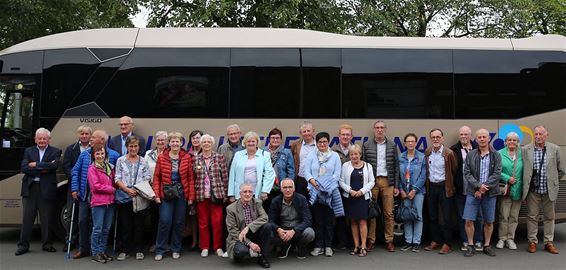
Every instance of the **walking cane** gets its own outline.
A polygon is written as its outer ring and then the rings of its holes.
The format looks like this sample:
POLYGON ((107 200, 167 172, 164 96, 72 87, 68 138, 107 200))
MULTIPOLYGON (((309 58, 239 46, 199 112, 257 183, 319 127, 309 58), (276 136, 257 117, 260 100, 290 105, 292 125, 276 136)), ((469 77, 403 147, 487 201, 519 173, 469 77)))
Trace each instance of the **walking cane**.
POLYGON ((117 238, 118 218, 118 213, 119 213, 117 209, 115 208, 116 209, 115 212, 114 232, 113 247, 113 256, 116 256, 116 244, 117 238))
POLYGON ((70 249, 72 237, 73 227, 74 218, 75 212, 76 200, 73 199, 71 214, 70 225, 69 232, 67 240, 67 251, 66 258, 69 259, 70 259, 70 249))

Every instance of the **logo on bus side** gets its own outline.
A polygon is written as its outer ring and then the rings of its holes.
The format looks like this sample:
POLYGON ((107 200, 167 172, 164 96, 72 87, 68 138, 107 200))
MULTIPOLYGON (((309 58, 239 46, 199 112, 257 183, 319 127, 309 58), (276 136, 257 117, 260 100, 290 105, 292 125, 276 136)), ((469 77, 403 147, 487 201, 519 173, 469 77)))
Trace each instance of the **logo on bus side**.
POLYGON ((100 123, 102 122, 102 118, 80 118, 80 122, 83 123, 100 123))

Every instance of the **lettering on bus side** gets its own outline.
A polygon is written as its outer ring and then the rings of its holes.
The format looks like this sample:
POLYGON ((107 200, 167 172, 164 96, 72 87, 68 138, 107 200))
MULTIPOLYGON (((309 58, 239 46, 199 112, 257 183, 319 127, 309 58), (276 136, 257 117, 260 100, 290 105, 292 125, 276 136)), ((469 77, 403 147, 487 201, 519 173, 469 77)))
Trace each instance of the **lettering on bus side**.
POLYGON ((102 123, 102 118, 81 118, 79 119, 81 123, 102 123))

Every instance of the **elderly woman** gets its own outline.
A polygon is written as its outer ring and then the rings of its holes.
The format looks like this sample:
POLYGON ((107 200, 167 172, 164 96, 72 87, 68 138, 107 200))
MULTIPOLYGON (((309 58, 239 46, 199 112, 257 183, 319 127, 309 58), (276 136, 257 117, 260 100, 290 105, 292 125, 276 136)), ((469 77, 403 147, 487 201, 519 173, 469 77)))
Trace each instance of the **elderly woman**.
POLYGON ((127 154, 118 158, 116 165, 115 182, 119 188, 116 193, 116 204, 120 233, 119 237, 121 243, 120 252, 116 260, 122 261, 133 252, 135 252, 137 260, 144 260, 144 226, 146 217, 147 209, 142 210, 135 213, 133 210, 133 197, 139 196, 133 186, 144 181, 150 181, 151 177, 149 173, 149 168, 146 161, 143 157, 138 156, 140 140, 134 136, 128 136, 125 143, 127 150, 127 154))
MULTIPOLYGON (((197 242, 197 210, 195 204, 188 207, 186 225, 192 233, 192 239, 191 250, 195 250, 197 247, 198 240, 197 242)), ((201 145, 201 137, 203 134, 203 132, 199 130, 193 130, 189 135, 189 144, 190 148, 188 149, 188 153, 193 161, 194 161, 195 156, 199 154, 202 150, 201 145)), ((192 170, 192 163, 190 167, 192 170)))
POLYGON ((178 132, 171 132, 168 136, 168 144, 169 148, 165 150, 158 157, 154 173, 153 188, 156 195, 155 203, 159 204, 159 219, 157 237, 156 241, 155 260, 160 262, 167 248, 167 244, 170 234, 171 242, 169 246, 172 252, 173 259, 179 259, 182 245, 182 234, 184 223, 187 204, 193 204, 190 199, 191 193, 194 193, 194 180, 192 170, 181 167, 182 159, 189 158, 183 164, 191 164, 190 157, 181 147, 182 134, 178 132))
POLYGON ((406 251, 410 249, 414 252, 419 252, 420 248, 423 225, 423 220, 422 216, 425 191, 424 187, 426 176, 426 166, 424 154, 416 150, 417 137, 414 133, 410 133, 404 136, 404 143, 407 150, 399 155, 399 172, 400 194, 405 206, 410 207, 411 205, 415 207, 418 215, 418 219, 414 221, 409 221, 404 224, 405 245, 400 249, 406 251))
POLYGON ((495 247, 500 249, 506 246, 510 249, 514 250, 518 248, 514 240, 515 232, 517 227, 519 211, 521 206, 522 190, 522 184, 523 162, 519 145, 520 144, 518 133, 511 132, 506 135, 505 142, 505 147, 499 151, 502 161, 502 170, 500 183, 508 183, 508 189, 507 194, 501 197, 499 203, 499 240, 495 247))
POLYGON ((271 163, 271 156, 269 152, 258 148, 259 140, 257 133, 251 131, 245 134, 242 144, 246 148, 235 153, 230 169, 228 188, 228 194, 231 203, 240 197, 238 188, 244 183, 249 183, 254 188, 254 197, 263 201, 267 200, 273 186, 275 177, 275 173, 271 163))
MULTIPOLYGON (((158 156, 166 149, 167 145, 167 131, 157 131, 154 137, 155 141, 155 148, 146 151, 144 158, 146 160, 151 178, 150 184, 153 183, 153 178, 156 164, 158 156)), ((157 226, 159 218, 158 206, 153 202, 151 202, 149 209, 151 224, 151 232, 152 242, 155 243, 155 238, 157 231, 157 226)), ((150 253, 155 251, 155 245, 153 244, 149 249, 150 253)))
POLYGON ((223 203, 227 199, 228 173, 225 159, 223 155, 215 152, 212 150, 215 143, 215 138, 208 134, 204 134, 200 139, 199 143, 202 147, 202 151, 194 157, 193 166, 195 181, 194 185, 195 189, 195 197, 190 198, 196 201, 196 207, 198 215, 198 225, 200 238, 199 245, 202 257, 207 257, 209 252, 210 244, 210 227, 212 227, 212 236, 213 242, 212 246, 218 256, 223 256, 224 252, 222 249, 223 211, 223 203))
POLYGON ((93 256, 92 261, 98 263, 105 263, 113 259, 105 253, 109 232, 111 226, 114 213, 114 206, 115 190, 113 181, 114 173, 112 167, 108 162, 108 156, 105 147, 101 144, 97 144, 92 147, 91 156, 92 163, 88 168, 88 182, 91 193, 90 206, 92 209, 92 221, 93 225, 91 239, 91 252, 93 256))
POLYGON ((276 179, 270 194, 267 200, 263 202, 263 206, 266 212, 269 212, 269 207, 273 198, 281 193, 279 183, 281 180, 286 178, 293 179, 295 178, 295 173, 294 162, 292 154, 290 150, 285 148, 282 143, 283 138, 282 133, 278 128, 274 128, 269 132, 268 136, 269 140, 269 144, 263 149, 270 152, 271 156, 271 163, 274 169, 276 179))
POLYGON ((354 244, 354 248, 350 254, 354 255, 358 254, 358 256, 363 257, 367 255, 366 244, 367 232, 367 220, 369 212, 369 201, 371 198, 371 190, 375 184, 375 180, 372 165, 361 160, 362 149, 359 145, 355 144, 348 147, 348 153, 350 161, 345 162, 342 166, 341 172, 341 176, 339 184, 343 191, 345 212, 351 223, 351 228, 354 244))
POLYGON ((315 231, 314 249, 311 253, 312 257, 324 254, 328 257, 333 256, 332 246, 332 242, 334 226, 334 218, 338 216, 343 216, 344 212, 338 186, 341 170, 341 162, 338 154, 329 148, 330 135, 326 132, 321 132, 316 135, 315 139, 317 148, 308 155, 305 166, 305 179, 308 179, 310 200, 312 207, 315 231))

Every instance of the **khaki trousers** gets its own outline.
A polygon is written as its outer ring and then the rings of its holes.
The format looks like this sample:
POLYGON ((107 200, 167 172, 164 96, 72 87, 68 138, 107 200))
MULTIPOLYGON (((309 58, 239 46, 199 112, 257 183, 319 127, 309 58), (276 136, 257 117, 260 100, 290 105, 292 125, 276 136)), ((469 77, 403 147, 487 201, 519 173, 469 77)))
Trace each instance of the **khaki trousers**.
MULTIPOLYGON (((394 194, 394 187, 389 185, 387 177, 378 176, 376 179, 376 183, 372 189, 372 200, 376 200, 381 198, 383 206, 382 208, 382 212, 384 216, 384 231, 385 239, 386 243, 392 242, 394 236, 393 232, 394 222, 393 212, 394 194)), ((370 243, 375 243, 376 239, 376 233, 377 225, 375 217, 374 219, 369 219, 368 234, 368 239, 370 243)))
POLYGON ((553 241, 554 232, 555 224, 555 201, 550 201, 548 194, 538 194, 534 192, 529 191, 527 198, 528 220, 527 218, 528 241, 529 243, 533 242, 538 243, 537 235, 538 231, 538 223, 539 205, 542 204, 544 220, 543 222, 544 226, 544 243, 551 242, 553 241))
POLYGON ((518 224, 518 218, 521 205, 521 200, 513 201, 509 196, 500 197, 499 206, 499 229, 498 227, 499 240, 514 240, 515 234, 516 229, 518 224))

